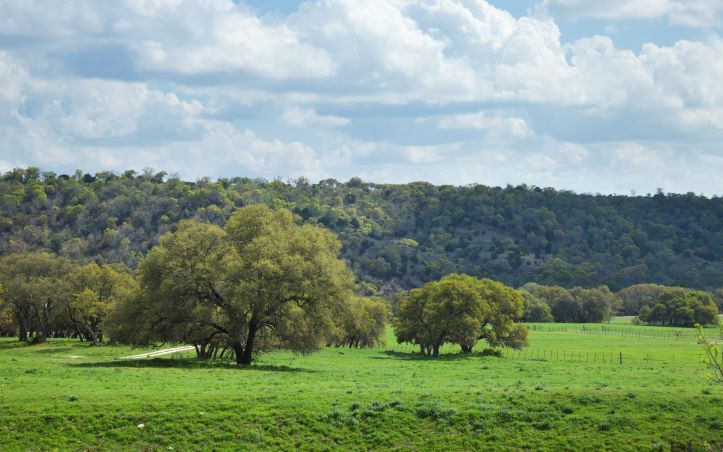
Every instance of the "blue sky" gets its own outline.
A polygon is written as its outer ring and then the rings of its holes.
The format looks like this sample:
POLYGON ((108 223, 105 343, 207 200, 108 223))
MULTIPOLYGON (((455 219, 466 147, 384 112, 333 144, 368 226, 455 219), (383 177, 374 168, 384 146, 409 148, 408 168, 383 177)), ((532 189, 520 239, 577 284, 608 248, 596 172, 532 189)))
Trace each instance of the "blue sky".
POLYGON ((650 193, 661 187, 667 191, 723 194, 723 38, 723 2, 715 0, 359 0, 290 1, 286 0, 0 0, 0 171, 32 165, 57 172, 139 169, 150 167, 187 178, 239 176, 346 180, 354 176, 377 182, 429 181, 442 184, 526 184, 601 193, 650 193))

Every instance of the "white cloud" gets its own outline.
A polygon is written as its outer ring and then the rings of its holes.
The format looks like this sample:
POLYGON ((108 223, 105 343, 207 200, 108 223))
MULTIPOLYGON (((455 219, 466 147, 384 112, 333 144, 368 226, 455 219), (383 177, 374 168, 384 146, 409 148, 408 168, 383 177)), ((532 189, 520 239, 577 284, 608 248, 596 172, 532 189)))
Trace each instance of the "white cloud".
POLYGON ((580 17, 591 17, 614 20, 637 19, 649 19, 666 18, 671 24, 690 27, 710 27, 720 25, 723 18, 723 4, 718 0, 608 0, 603 2, 592 0, 542 0, 538 7, 542 11, 557 16, 580 17))
POLYGON ((285 123, 294 127, 305 127, 311 125, 328 126, 335 127, 348 125, 352 122, 347 118, 331 115, 318 115, 314 109, 293 107, 285 110, 282 116, 282 119, 285 123))
POLYGON ((206 74, 244 72, 272 79, 298 79, 327 77, 334 73, 335 67, 324 50, 316 48, 300 41, 297 33, 286 25, 266 23, 250 11, 227 0, 216 0, 207 2, 175 1, 165 1, 160 5, 143 5, 134 11, 140 11, 146 16, 145 21, 135 17, 123 31, 124 40, 131 42, 139 57, 138 65, 141 70, 168 71, 180 74, 206 74), (160 26, 164 33, 157 33, 152 30, 160 26), (163 14, 158 13, 159 8, 163 10, 163 14))
POLYGON ((665 163, 659 152, 657 153, 645 145, 638 143, 625 143, 613 151, 611 164, 612 168, 622 170, 644 171, 657 170, 664 167, 665 163))
MULTIPOLYGON (((723 43, 715 33, 702 42, 680 41, 673 45, 647 44, 638 52, 620 50, 608 36, 593 36, 562 44, 560 30, 551 16, 516 17, 482 0, 308 0, 292 15, 259 15, 247 6, 228 0, 125 0, 117 2, 70 0, 51 5, 39 0, 0 3, 0 34, 15 44, 0 52, 0 165, 25 162, 42 166, 111 168, 154 166, 192 177, 233 172, 268 177, 302 175, 310 177, 378 177, 387 181, 424 179, 448 183, 528 183, 605 191, 666 184, 713 186, 714 177, 683 175, 677 182, 668 159, 687 151, 690 165, 708 172, 720 151, 712 145, 723 140, 723 43)), ((549 13, 571 17, 648 18, 665 17, 670 22, 704 25, 718 20, 723 6, 710 0, 638 0, 605 2, 549 0, 542 3, 549 13)))
POLYGON ((527 138, 533 136, 534 132, 529 127, 525 120, 517 117, 508 117, 496 115, 489 115, 479 111, 479 113, 454 115, 440 119, 437 123, 437 127, 441 129, 473 129, 490 131, 500 135, 516 138, 527 138))

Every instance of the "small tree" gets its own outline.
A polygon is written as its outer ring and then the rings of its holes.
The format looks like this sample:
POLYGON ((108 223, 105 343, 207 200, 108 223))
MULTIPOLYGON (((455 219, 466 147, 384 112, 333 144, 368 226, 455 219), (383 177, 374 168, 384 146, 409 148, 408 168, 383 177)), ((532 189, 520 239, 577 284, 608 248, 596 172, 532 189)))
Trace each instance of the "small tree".
POLYGON ((527 322, 553 322, 554 320, 552 315, 550 306, 536 296, 521 288, 520 292, 523 298, 523 314, 522 319, 527 322))
POLYGON ((20 341, 27 341, 31 333, 36 333, 32 339, 34 343, 42 343, 46 341, 53 329, 58 326, 59 315, 70 298, 70 287, 67 276, 72 271, 74 264, 64 258, 48 253, 27 253, 25 254, 12 254, 0 258, 0 281, 5 285, 5 301, 9 306, 18 329, 18 337, 20 341))
POLYGON ((370 347, 383 343, 385 330, 388 320, 388 308, 385 302, 376 298, 352 297, 345 305, 339 316, 338 329, 333 342, 338 346, 359 347, 370 347))
POLYGON ((527 345, 527 335, 524 326, 514 324, 514 320, 522 315, 523 303, 521 294, 508 286, 486 279, 482 281, 468 275, 450 274, 438 281, 428 283, 418 289, 413 289, 401 304, 399 314, 393 323, 398 342, 409 342, 419 345, 422 352, 430 357, 437 357, 441 346, 446 342, 459 344, 464 352, 471 352, 478 340, 483 339, 491 346, 505 346, 518 348, 527 345))
POLYGON ((716 381, 723 382, 723 356, 721 356, 721 350, 719 345, 706 337, 700 324, 695 324, 695 328, 697 329, 697 335, 698 343, 703 345, 710 366, 713 370, 713 376, 716 381))
POLYGON ((67 304, 67 310, 69 318, 79 335, 86 338, 94 346, 99 346, 103 336, 103 324, 112 303, 116 300, 127 296, 135 289, 136 283, 130 275, 122 270, 116 270, 113 266, 107 265, 101 266, 95 263, 91 263, 76 269, 69 277, 74 295, 67 304))

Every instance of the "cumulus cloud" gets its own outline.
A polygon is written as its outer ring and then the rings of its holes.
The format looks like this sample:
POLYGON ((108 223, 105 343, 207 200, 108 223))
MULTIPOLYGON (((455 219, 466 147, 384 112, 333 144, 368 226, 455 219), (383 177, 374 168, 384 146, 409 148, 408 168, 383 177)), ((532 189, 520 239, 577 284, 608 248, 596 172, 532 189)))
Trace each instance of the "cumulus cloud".
POLYGON ((390 182, 423 179, 445 183, 529 183, 599 191, 624 191, 669 183, 720 191, 715 177, 673 176, 684 152, 690 157, 684 163, 706 173, 722 152, 713 145, 723 139, 723 42, 714 32, 704 41, 680 40, 672 45, 648 43, 638 52, 618 49, 608 36, 591 36, 563 43, 555 17, 664 18, 671 23, 704 26, 718 22, 723 6, 711 0, 641 0, 601 2, 574 0, 543 0, 533 15, 518 17, 483 0, 316 0, 304 2, 291 15, 261 14, 244 3, 227 0, 124 0, 116 2, 73 0, 52 3, 28 0, 0 3, 0 37, 6 48, 0 51, 0 168, 21 164, 60 167, 114 168, 154 166, 190 177, 236 173, 268 177, 305 175, 312 178, 361 176, 390 182))
POLYGON ((437 123, 437 127, 444 129, 475 129, 479 130, 492 131, 499 135, 504 135, 516 138, 527 138, 533 136, 534 132, 528 127, 528 125, 524 119, 516 117, 508 117, 497 115, 490 115, 480 111, 479 113, 454 115, 440 119, 437 123))
POLYGON ((296 127, 305 127, 311 125, 329 126, 333 127, 349 125, 352 122, 347 118, 331 115, 318 115, 314 109, 293 107, 285 110, 282 116, 282 120, 287 124, 296 127))
POLYGON ((720 25, 723 18, 723 4, 717 0, 608 0, 604 2, 589 0, 543 0, 537 7, 543 11, 556 16, 581 17, 592 17, 606 19, 649 19, 666 18, 671 24, 689 27, 710 27, 720 25))

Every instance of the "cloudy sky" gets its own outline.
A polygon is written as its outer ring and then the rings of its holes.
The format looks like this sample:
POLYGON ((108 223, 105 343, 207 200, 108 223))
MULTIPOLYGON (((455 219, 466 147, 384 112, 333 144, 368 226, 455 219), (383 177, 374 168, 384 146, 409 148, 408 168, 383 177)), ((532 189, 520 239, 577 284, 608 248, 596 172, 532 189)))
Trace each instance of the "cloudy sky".
POLYGON ((0 0, 0 171, 31 165, 58 172, 140 169, 148 166, 187 178, 239 176, 346 180, 354 175, 376 182, 430 181, 435 183, 504 185, 523 183, 589 192, 645 194, 661 187, 669 192, 723 193, 723 1, 714 0, 311 0, 0 0))

